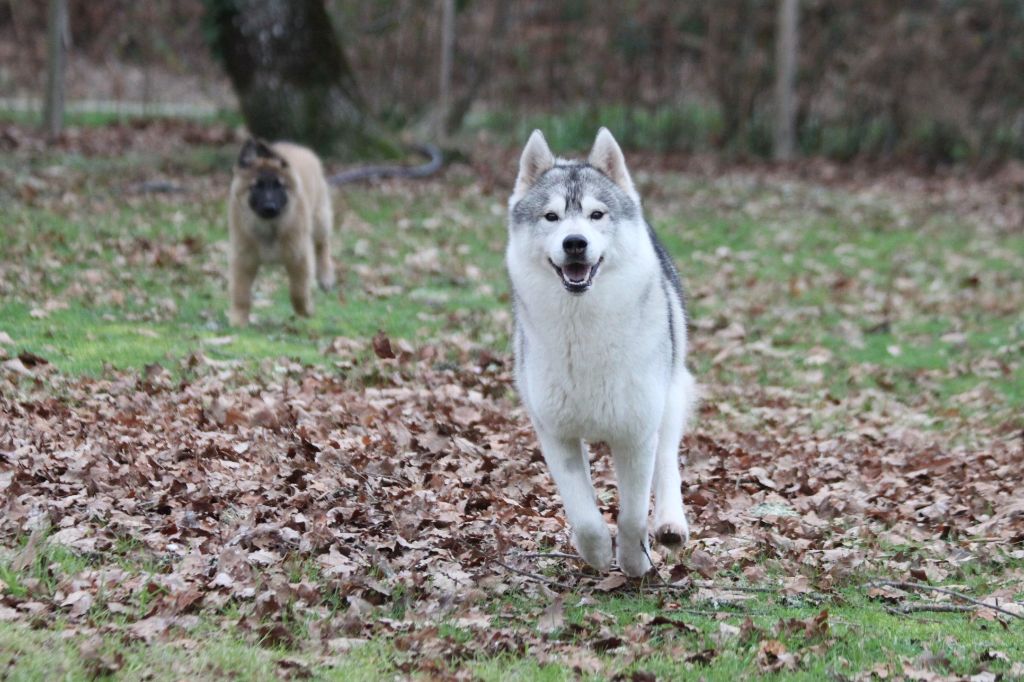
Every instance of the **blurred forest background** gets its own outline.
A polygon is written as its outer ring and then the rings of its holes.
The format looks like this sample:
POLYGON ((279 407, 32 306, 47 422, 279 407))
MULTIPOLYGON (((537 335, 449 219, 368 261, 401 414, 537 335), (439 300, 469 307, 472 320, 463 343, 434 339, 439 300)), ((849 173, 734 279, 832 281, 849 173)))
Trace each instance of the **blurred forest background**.
MULTIPOLYGON (((584 147, 599 124, 610 125, 626 146, 661 152, 716 152, 755 157, 772 156, 781 3, 758 0, 633 0, 613 3, 594 0, 452 0, 451 67, 443 66, 445 0, 328 0, 324 5, 354 79, 358 104, 385 129, 412 129, 441 115, 447 133, 489 134, 522 139, 530 126, 546 125, 557 144, 584 147)), ((794 89, 795 153, 841 160, 876 159, 907 161, 927 166, 960 162, 986 163, 1024 156, 1024 3, 1014 0, 941 0, 910 2, 879 0, 801 0, 799 6, 794 89)), ((71 113, 93 101, 93 111, 112 109, 125 115, 139 112, 204 115, 238 109, 229 80, 214 54, 210 16, 223 1, 179 0, 170 4, 124 0, 70 0, 67 99, 71 113)), ((0 2, 0 110, 38 111, 47 59, 47 2, 0 2)))

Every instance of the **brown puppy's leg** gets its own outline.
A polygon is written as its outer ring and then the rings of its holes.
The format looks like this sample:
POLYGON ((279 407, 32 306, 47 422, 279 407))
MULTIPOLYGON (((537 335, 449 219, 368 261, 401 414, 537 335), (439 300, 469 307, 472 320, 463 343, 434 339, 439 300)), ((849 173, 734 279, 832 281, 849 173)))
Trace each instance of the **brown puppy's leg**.
POLYGON ((312 315, 314 308, 312 297, 312 279, 314 268, 313 250, 309 244, 304 249, 300 249, 298 253, 289 254, 284 260, 285 266, 289 280, 290 297, 294 310, 298 316, 308 317, 312 315))
POLYGON ((243 327, 248 324, 251 305, 251 289, 259 267, 259 261, 246 254, 232 254, 229 272, 229 286, 231 302, 231 308, 229 312, 229 321, 232 326, 243 327))
POLYGON ((325 196, 315 214, 313 228, 313 241, 316 263, 316 275, 318 284, 322 290, 327 291, 335 285, 335 277, 330 248, 330 238, 333 220, 333 213, 328 194, 325 187, 325 196))

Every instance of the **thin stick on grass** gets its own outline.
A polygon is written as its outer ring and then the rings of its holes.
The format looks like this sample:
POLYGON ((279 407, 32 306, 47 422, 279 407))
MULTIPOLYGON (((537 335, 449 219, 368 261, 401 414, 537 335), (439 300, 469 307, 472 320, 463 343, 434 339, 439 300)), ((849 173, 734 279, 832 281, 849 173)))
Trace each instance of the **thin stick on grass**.
POLYGON ((914 602, 902 604, 898 606, 886 606, 885 610, 890 613, 896 615, 902 615, 919 612, 951 612, 958 613, 975 611, 977 607, 973 605, 946 604, 934 602, 914 602))
POLYGON ((735 610, 713 609, 679 608, 675 608, 666 613, 683 613, 716 618, 723 615, 731 617, 769 616, 773 615, 771 612, 762 610, 735 610))
POLYGON ((498 559, 494 559, 495 563, 510 571, 533 580, 539 582, 558 588, 564 591, 571 591, 573 587, 561 582, 547 578, 541 575, 520 569, 510 565, 498 559))
POLYGON ((650 555, 645 543, 641 542, 641 546, 645 555, 649 562, 653 571, 659 580, 659 585, 656 586, 652 585, 647 587, 659 587, 668 586, 669 584, 661 575, 658 569, 650 555))
POLYGON ((919 583, 906 581, 877 580, 866 583, 867 587, 887 586, 905 590, 930 591, 948 595, 974 605, 980 608, 990 609, 1024 621, 1024 616, 995 605, 986 603, 959 592, 946 588, 919 583))
POLYGON ((741 592, 773 594, 778 593, 779 589, 775 587, 744 585, 737 585, 717 583, 710 580, 694 580, 693 585, 697 587, 741 592))
POLYGON ((543 559, 541 558, 583 560, 579 555, 567 553, 557 552, 543 553, 545 552, 532 552, 530 553, 515 554, 515 557, 525 559, 543 559))

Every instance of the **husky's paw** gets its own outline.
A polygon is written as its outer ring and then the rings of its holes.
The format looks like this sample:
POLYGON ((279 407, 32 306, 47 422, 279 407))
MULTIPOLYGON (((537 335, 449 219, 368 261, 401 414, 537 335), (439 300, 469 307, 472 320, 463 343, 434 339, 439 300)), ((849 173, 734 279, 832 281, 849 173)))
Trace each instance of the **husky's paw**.
POLYGON ((622 572, 631 577, 640 577, 648 573, 653 567, 644 544, 645 540, 637 540, 633 542, 624 542, 620 539, 617 549, 617 562, 622 572))
POLYGON ((684 509, 680 507, 663 506, 660 508, 656 508, 654 517, 655 539, 662 545, 668 547, 676 547, 687 544, 689 540, 689 529, 684 509))
POLYGON ((610 533, 606 525, 602 522, 593 526, 581 527, 574 530, 573 541, 581 556, 587 563, 598 571, 605 572, 610 569, 612 557, 612 541, 610 533))
POLYGON ((687 544, 689 540, 689 531, 688 526, 684 518, 681 523, 675 522, 667 522, 658 526, 655 532, 655 538, 661 544, 667 547, 678 547, 687 544))

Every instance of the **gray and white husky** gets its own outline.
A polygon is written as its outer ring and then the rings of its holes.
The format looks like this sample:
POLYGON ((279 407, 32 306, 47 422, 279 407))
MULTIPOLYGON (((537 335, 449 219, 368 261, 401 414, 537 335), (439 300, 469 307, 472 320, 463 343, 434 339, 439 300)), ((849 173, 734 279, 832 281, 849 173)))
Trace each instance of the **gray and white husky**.
POLYGON ((654 518, 655 537, 664 545, 686 543, 689 532, 682 499, 678 455, 680 438, 697 401, 696 383, 685 365, 687 328, 682 290, 677 270, 643 215, 639 198, 619 146, 608 129, 601 128, 586 163, 555 158, 540 130, 533 132, 523 152, 510 205, 510 224, 506 260, 513 290, 515 317, 514 347, 517 387, 537 433, 542 452, 563 500, 578 552, 596 570, 609 570, 612 558, 612 538, 596 503, 586 442, 605 442, 611 447, 620 496, 616 558, 622 571, 631 576, 644 575, 651 567, 648 551, 648 513, 652 482, 656 498, 654 518))

